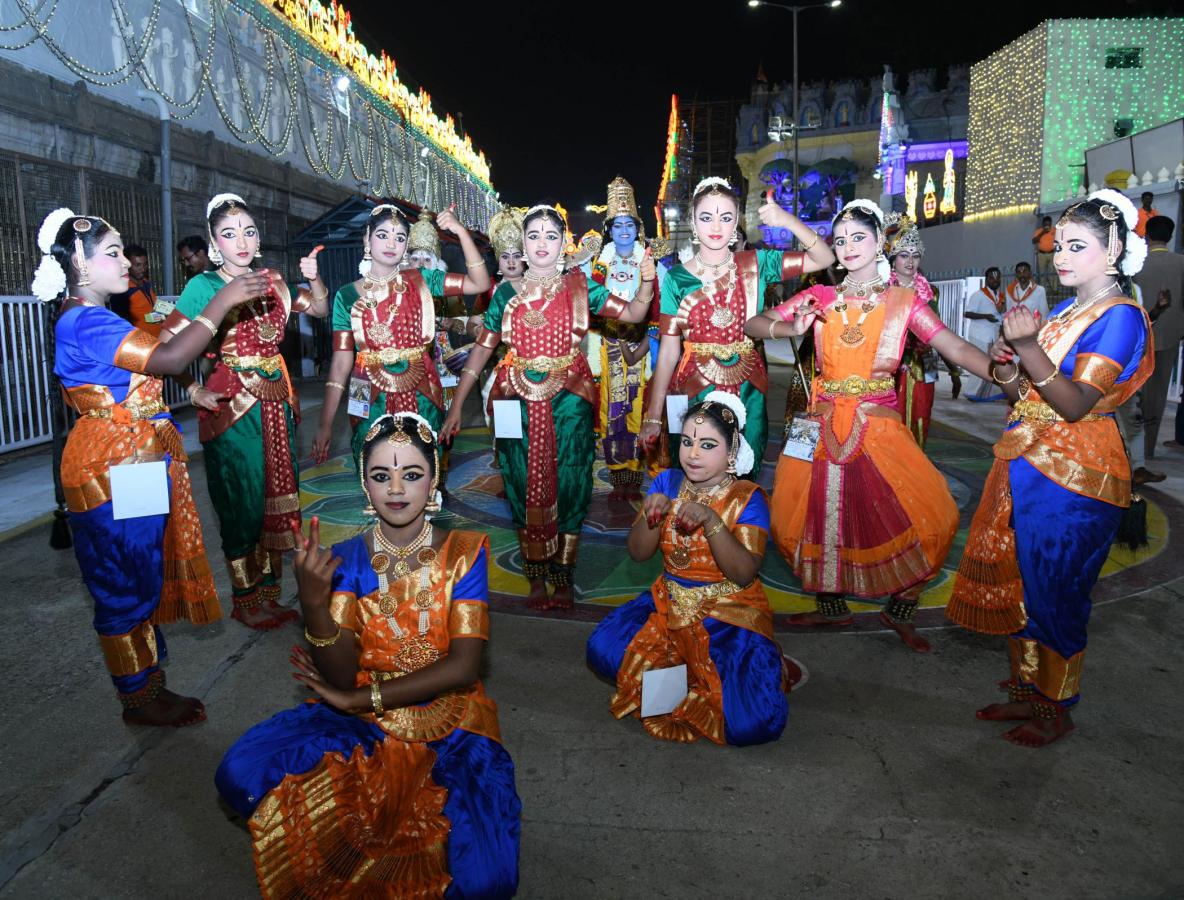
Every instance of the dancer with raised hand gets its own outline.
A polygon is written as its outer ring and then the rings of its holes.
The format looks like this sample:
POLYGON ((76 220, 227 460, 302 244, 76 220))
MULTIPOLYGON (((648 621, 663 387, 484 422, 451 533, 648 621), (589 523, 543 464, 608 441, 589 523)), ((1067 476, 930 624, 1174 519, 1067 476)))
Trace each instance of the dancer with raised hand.
POLYGON ((738 395, 748 411, 745 436, 756 455, 752 478, 759 474, 768 434, 766 399, 768 377, 763 361, 745 331, 746 322, 762 311, 767 286, 825 268, 835 260, 827 243, 795 217, 774 204, 770 190, 758 214, 765 225, 790 230, 806 249, 805 253, 765 250, 731 251, 738 238, 739 196, 723 178, 712 177, 702 180, 693 191, 691 210, 693 241, 699 248, 692 262, 675 264, 665 276, 660 291, 662 339, 647 398, 648 405, 640 438, 647 449, 656 447, 666 416, 667 394, 685 395, 689 404, 697 403, 709 392, 717 389, 738 395))
POLYGON ((1124 280, 1140 272, 1149 248, 1135 232, 1139 217, 1133 203, 1117 191, 1101 190, 1065 210, 1055 228, 1054 265, 1062 284, 1076 289, 1077 295, 1057 306, 1043 325, 1030 310, 1018 304, 1004 316, 1002 337, 993 345, 994 377, 1014 405, 1006 429, 994 448, 995 459, 974 518, 947 613, 953 621, 981 633, 1010 635, 1009 703, 990 704, 976 713, 981 721, 1021 721, 1003 737, 1027 748, 1045 746, 1075 729, 1070 712, 1078 701, 1093 589, 1131 499, 1131 469, 1113 413, 1147 380, 1154 366, 1154 345, 1146 311, 1127 295, 1124 280))
POLYGON ((768 508, 763 489, 751 481, 736 479, 752 470, 755 455, 743 435, 747 411, 736 395, 716 390, 689 410, 683 424, 679 450, 681 469, 667 469, 656 477, 627 541, 630 556, 640 563, 661 551, 665 568, 651 588, 631 602, 611 611, 588 639, 587 658, 592 669, 617 684, 610 708, 614 716, 642 715, 642 680, 647 671, 686 664, 687 695, 670 713, 641 718, 647 733, 667 741, 690 742, 705 738, 719 744, 753 744, 778 739, 787 722, 786 674, 780 649, 773 637, 771 609, 758 576, 768 536, 768 508))
POLYGON ((876 204, 862 199, 848 203, 832 223, 835 252, 848 274, 838 287, 813 286, 747 323, 749 336, 788 337, 813 329, 818 374, 813 381, 813 415, 821 435, 806 459, 783 454, 778 465, 771 505, 773 538, 807 591, 815 593, 818 610, 789 616, 790 624, 799 627, 841 627, 854 623, 845 595, 868 599, 890 597, 879 618, 911 648, 924 653, 932 648, 912 624, 922 588, 941 568, 956 533, 959 515, 945 481, 902 424, 894 381, 909 332, 952 362, 988 378, 988 356, 950 332, 926 302, 912 290, 887 286, 889 267, 883 253, 884 215, 876 204))
POLYGON ((267 271, 245 274, 226 285, 208 302, 205 315, 178 332, 168 345, 137 329, 106 307, 110 295, 127 290, 129 266, 120 234, 106 220, 61 208, 46 216, 37 241, 43 254, 31 289, 40 300, 58 306, 54 326, 54 373, 60 381, 67 403, 78 415, 64 446, 61 475, 79 569, 96 606, 93 621, 127 724, 181 727, 205 720, 202 702, 167 691, 160 663, 168 653, 159 625, 185 619, 197 624, 213 623, 222 615, 208 565, 180 432, 162 398, 162 375, 180 374, 199 356, 227 313, 268 288, 271 276, 267 271), (121 475, 143 472, 123 463, 164 461, 168 480, 158 483, 165 512, 116 517, 112 471, 119 468, 121 475))
POLYGON ((631 303, 615 296, 577 269, 565 273, 561 266, 567 225, 562 215, 553 205, 541 204, 528 210, 523 220, 524 246, 529 267, 519 289, 505 282, 495 291, 476 344, 461 375, 456 395, 441 432, 442 440, 451 440, 460 429, 462 405, 497 346, 510 348, 497 369, 490 401, 517 401, 521 437, 501 437, 497 441, 501 472, 520 543, 523 572, 530 583, 529 606, 540 609, 570 608, 574 601, 572 582, 582 524, 591 499, 595 438, 593 412, 598 398, 587 361, 579 348, 592 314, 633 322, 643 321, 649 308, 655 276, 655 266, 647 251, 641 262, 641 287, 631 303), (555 586, 554 596, 548 597, 547 580, 555 586))
MULTIPOLYGON (((438 371, 432 357, 436 328, 434 298, 482 293, 491 286, 485 262, 468 232, 450 209, 438 216, 439 227, 455 235, 463 248, 469 274, 447 273, 435 268, 400 268, 406 254, 411 225, 395 205, 386 203, 373 207, 363 233, 364 253, 358 270, 362 277, 338 290, 333 301, 333 355, 318 429, 313 445, 313 460, 322 464, 328 457, 332 425, 356 363, 367 381, 368 416, 353 417, 353 459, 357 459, 363 437, 379 415, 413 412, 423 416, 437 429, 444 419, 445 403, 438 371)), ((419 224, 434 229, 429 219, 419 224)))
MULTIPOLYGON (((222 545, 231 578, 233 602, 232 617, 252 628, 268 631, 296 618, 296 612, 279 606, 283 551, 293 548, 292 530, 300 521, 293 389, 280 349, 289 316, 302 311, 321 318, 328 312, 328 291, 317 273, 316 250, 300 261, 301 273, 312 289, 301 288, 294 299, 280 275, 270 272, 257 296, 231 314, 212 337, 219 357, 205 385, 190 384, 189 393, 198 411, 199 437, 203 446, 210 497, 219 520, 222 545)), ((219 267, 214 271, 197 274, 189 281, 164 326, 162 337, 178 333, 203 316, 208 304, 230 281, 253 273, 252 265, 261 257, 259 231, 251 211, 240 196, 227 193, 214 196, 207 206, 211 258, 219 267)))
POLYGON ((226 802, 248 821, 260 889, 265 897, 415 896, 510 897, 517 888, 521 805, 515 789, 513 761, 501 744, 496 703, 486 695, 478 675, 483 649, 488 637, 488 538, 475 532, 434 530, 428 515, 439 508, 439 446, 426 420, 415 414, 381 415, 364 435, 359 470, 370 513, 378 516, 376 527, 328 550, 319 546, 319 522, 314 516, 307 540, 297 533, 296 571, 309 650, 293 649, 294 678, 321 698, 280 713, 251 728, 227 752, 214 778, 226 802))

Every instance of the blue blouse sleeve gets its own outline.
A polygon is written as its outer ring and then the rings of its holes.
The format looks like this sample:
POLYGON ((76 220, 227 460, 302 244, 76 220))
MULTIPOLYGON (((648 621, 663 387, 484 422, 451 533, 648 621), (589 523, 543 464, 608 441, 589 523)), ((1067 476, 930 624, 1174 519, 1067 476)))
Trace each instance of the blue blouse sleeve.
POLYGON ((486 550, 482 547, 475 559, 473 564, 456 585, 453 592, 452 601, 464 600, 488 603, 488 564, 486 550))
POLYGON ((77 342, 83 349, 86 356, 101 365, 114 365, 120 347, 135 327, 112 311, 106 308, 88 307, 81 310, 73 322, 75 335, 84 339, 77 342))
POLYGON ((743 525, 756 526, 767 533, 770 529, 770 513, 764 490, 754 490, 746 506, 737 521, 736 525, 743 525))
POLYGON ((666 469, 659 473, 653 480, 647 493, 651 494, 658 493, 666 495, 672 499, 677 496, 684 475, 681 470, 673 469, 666 469))
POLYGON ((1078 342, 1074 353, 1067 356, 1061 372, 1072 376, 1076 354, 1090 353, 1105 357, 1122 366, 1123 370, 1116 383, 1121 383, 1132 377, 1141 362, 1147 340, 1147 330, 1143 312, 1134 306, 1123 304, 1109 310, 1087 329, 1078 342))

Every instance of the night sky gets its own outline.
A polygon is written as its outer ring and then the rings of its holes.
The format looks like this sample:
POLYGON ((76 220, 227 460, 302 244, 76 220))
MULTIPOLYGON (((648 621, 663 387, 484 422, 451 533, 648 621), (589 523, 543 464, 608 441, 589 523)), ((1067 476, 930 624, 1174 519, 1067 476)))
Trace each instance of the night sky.
MULTIPOLYGON (((745 0, 702 0, 698 3, 605 3, 601 4, 420 2, 389 5, 347 0, 358 36, 371 47, 382 46, 395 58, 401 78, 428 88, 437 112, 463 113, 463 126, 490 161, 493 184, 504 200, 520 206, 555 198, 575 213, 588 204, 604 204, 606 184, 619 173, 634 185, 648 232, 652 227, 652 208, 660 180, 671 92, 705 98, 747 97, 759 65, 772 83, 792 79, 792 14, 773 8, 748 9, 745 0)), ((1124 17, 1184 14, 1184 0, 1176 2, 955 3, 937 4, 881 3, 847 0, 837 9, 813 9, 799 14, 800 81, 833 80, 878 74, 886 62, 897 72, 978 61, 1047 18, 1124 17)))

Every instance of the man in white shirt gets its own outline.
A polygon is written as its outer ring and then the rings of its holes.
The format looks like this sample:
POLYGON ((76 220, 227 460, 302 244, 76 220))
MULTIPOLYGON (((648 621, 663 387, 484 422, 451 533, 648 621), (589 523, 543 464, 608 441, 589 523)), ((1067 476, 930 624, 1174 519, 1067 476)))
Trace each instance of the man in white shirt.
MULTIPOLYGON (((1000 289, 1001 275, 999 267, 989 267, 984 274, 984 285, 967 299, 963 315, 969 322, 966 332, 966 340, 988 353, 990 347, 1000 332, 1001 312, 1006 297, 1000 289)), ((968 400, 979 401, 986 399, 998 390, 992 391, 992 385, 967 372, 968 382, 965 395, 968 400)))
POLYGON ((1026 262, 1020 262, 1015 265, 1015 280, 1008 288, 1006 294, 1007 298, 1006 311, 1021 305, 1026 307, 1042 322, 1046 320, 1049 312, 1045 288, 1034 281, 1030 264, 1026 262))

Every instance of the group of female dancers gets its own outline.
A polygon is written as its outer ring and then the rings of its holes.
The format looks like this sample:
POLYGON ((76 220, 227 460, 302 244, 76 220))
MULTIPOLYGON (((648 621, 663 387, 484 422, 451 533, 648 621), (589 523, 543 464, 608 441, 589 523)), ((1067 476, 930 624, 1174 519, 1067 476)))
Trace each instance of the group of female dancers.
POLYGON ((251 728, 227 753, 215 777, 222 796, 249 824, 260 887, 265 895, 509 896, 516 890, 520 807, 494 704, 479 681, 483 642, 489 638, 487 538, 431 525, 440 506, 441 450, 460 429, 463 403, 496 353, 489 398, 519 401, 522 436, 495 442, 533 603, 569 606, 580 530, 591 496, 597 390, 581 345, 592 318, 646 323, 657 300, 660 339, 637 438, 640 453, 667 431, 667 394, 685 395, 689 409, 671 440, 674 465, 654 477, 626 543, 636 561, 662 554, 662 572, 648 591, 604 617, 587 642, 588 664, 617 686, 610 708, 663 740, 750 744, 780 737, 795 667, 782 654, 758 574, 770 535, 818 606, 790 619, 797 628, 829 628, 852 623, 846 598, 888 598, 880 617, 913 650, 930 649, 912 623, 921 590, 945 562, 959 517, 946 484, 900 418, 896 378, 908 338, 1002 387, 1014 405, 969 536, 947 615, 967 628, 1011 637, 1010 701, 979 709, 979 719, 1018 721, 1005 736, 1018 745, 1043 746, 1072 730, 1092 590, 1130 497, 1130 472, 1112 412, 1148 377, 1153 357, 1147 318, 1119 281, 1137 272, 1146 253, 1131 202, 1105 190, 1068 209, 1057 225, 1055 267, 1076 293, 1042 325, 1021 308, 1009 313, 989 357, 945 328, 924 293, 890 278, 883 213, 871 201, 851 201, 833 220, 832 247, 772 202, 760 207, 761 221, 793 231, 805 252, 734 251, 741 206, 734 188, 713 177, 696 186, 690 209, 696 253, 659 274, 650 252, 630 255, 632 290, 565 265, 566 221, 547 203, 498 224, 501 281, 475 328, 475 341, 448 410, 431 357, 436 298, 487 291, 492 281, 470 235, 449 211, 437 219, 465 250, 465 275, 401 267, 411 226, 394 205, 375 206, 366 225, 362 276, 332 298, 334 354, 313 456, 324 458, 347 377, 364 373, 371 386, 369 416, 354 420, 353 451, 373 528, 324 550, 316 518, 302 535, 295 451, 295 394, 277 347, 290 313, 330 314, 329 292, 317 272, 315 251, 300 262, 302 288, 290 289, 277 272, 257 268, 259 228, 242 197, 220 194, 207 207, 214 270, 190 281, 158 341, 107 310, 106 298, 127 288, 121 235, 105 220, 58 209, 42 224, 35 294, 56 306, 54 369, 77 416, 61 462, 78 561, 95 603, 95 625, 127 723, 184 726, 205 718, 202 702, 165 689, 161 624, 183 618, 202 624, 220 617, 177 426, 161 399, 161 376, 178 375, 210 347, 215 365, 203 385, 190 384, 231 582, 235 618, 255 628, 275 627, 296 613, 278 605, 283 551, 292 550, 307 649, 293 651, 294 677, 320 697, 251 728), (799 452, 780 455, 771 499, 754 481, 767 443, 767 375, 756 341, 812 334, 815 351, 808 415, 794 427, 799 452), (113 496, 127 484, 125 464, 164 461, 169 512, 116 518, 113 496), (646 673, 685 664, 686 696, 670 711, 641 718, 646 673), (766 287, 834 264, 846 271, 837 287, 813 286, 767 310, 766 287))

